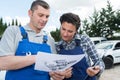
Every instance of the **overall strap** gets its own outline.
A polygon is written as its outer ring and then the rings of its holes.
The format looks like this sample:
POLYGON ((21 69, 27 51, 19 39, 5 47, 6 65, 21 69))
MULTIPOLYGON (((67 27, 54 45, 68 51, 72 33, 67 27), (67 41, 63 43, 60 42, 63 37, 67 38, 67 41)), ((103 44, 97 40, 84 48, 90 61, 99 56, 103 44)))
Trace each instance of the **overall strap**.
MULTIPOLYGON (((75 39, 76 46, 80 46, 80 40, 79 39, 75 39)), ((59 45, 61 50, 62 48, 63 50, 63 45, 62 44, 59 45)))
POLYGON ((24 28, 22 26, 18 27, 20 28, 21 34, 23 38, 21 39, 27 39, 28 41, 28 35, 24 28))
POLYGON ((75 39, 76 46, 80 46, 80 39, 75 39))
POLYGON ((48 39, 47 33, 44 31, 43 39, 43 43, 47 43, 48 39))
POLYGON ((43 37, 43 43, 47 43, 48 39, 48 37, 49 36, 45 35, 43 37))

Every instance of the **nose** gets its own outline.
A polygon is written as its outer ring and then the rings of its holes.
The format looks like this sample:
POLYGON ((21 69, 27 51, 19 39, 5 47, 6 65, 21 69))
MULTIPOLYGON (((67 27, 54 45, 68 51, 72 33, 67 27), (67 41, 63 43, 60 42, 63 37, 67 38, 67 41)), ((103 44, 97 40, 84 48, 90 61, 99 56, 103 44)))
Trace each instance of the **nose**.
POLYGON ((66 31, 64 31, 63 35, 66 36, 68 35, 68 32, 66 31))
POLYGON ((44 16, 41 18, 42 22, 47 22, 48 20, 49 19, 45 16, 44 16))

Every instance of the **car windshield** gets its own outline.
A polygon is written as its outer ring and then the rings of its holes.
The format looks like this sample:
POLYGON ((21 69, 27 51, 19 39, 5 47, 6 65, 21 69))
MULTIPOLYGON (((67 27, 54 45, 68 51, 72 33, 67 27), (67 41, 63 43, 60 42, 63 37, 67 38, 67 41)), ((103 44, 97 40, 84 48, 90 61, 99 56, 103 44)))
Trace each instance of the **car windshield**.
POLYGON ((100 43, 96 45, 96 48, 99 49, 111 49, 113 45, 113 43, 109 42, 102 42, 104 43, 100 43))

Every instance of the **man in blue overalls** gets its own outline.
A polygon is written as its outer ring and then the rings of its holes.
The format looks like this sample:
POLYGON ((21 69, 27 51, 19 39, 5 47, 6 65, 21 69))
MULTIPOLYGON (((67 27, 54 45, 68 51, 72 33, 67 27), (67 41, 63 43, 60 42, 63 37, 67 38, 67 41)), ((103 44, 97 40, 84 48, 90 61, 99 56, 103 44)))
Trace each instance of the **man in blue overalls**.
POLYGON ((73 55, 84 54, 86 55, 81 61, 71 67, 73 67, 72 74, 73 75, 69 78, 63 79, 66 80, 96 80, 96 76, 101 74, 102 71, 103 73, 104 68, 104 64, 102 60, 99 57, 96 50, 94 45, 92 41, 91 41, 87 35, 82 35, 77 33, 78 30, 80 26, 80 19, 78 15, 71 13, 67 13, 63 14, 60 18, 61 27, 60 28, 60 33, 62 40, 56 45, 58 54, 69 55, 73 55), (90 61, 91 59, 94 64, 94 66, 90 64, 92 63, 90 61))
MULTIPOLYGON (((50 15, 50 10, 49 6, 45 1, 41 0, 34 0, 32 4, 30 9, 28 12, 29 18, 30 16, 30 21, 27 25, 22 27, 12 26, 8 27, 4 33, 1 40, 0 45, 0 70, 7 70, 5 80, 50 80, 50 77, 48 72, 38 71, 34 70, 35 59, 35 55, 36 55, 38 51, 46 52, 51 53, 56 53, 54 42, 54 39, 44 31, 42 30, 46 24, 50 15)), ((64 74, 61 72, 60 74, 59 71, 56 75, 59 77, 53 76, 55 75, 51 76, 52 78, 56 80, 61 80, 64 78, 64 74)))

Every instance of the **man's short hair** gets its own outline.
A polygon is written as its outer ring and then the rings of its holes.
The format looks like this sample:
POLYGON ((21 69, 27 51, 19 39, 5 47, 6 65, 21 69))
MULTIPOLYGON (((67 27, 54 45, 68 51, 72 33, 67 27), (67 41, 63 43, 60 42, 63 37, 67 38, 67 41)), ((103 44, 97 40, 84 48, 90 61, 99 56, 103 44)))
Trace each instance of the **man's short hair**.
POLYGON ((35 10, 39 7, 37 6, 42 6, 43 8, 48 9, 50 8, 49 4, 43 0, 37 0, 33 1, 33 2, 31 6, 30 10, 34 11, 35 10))

